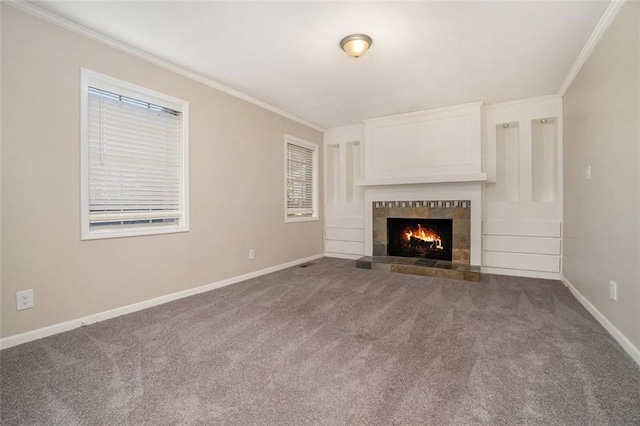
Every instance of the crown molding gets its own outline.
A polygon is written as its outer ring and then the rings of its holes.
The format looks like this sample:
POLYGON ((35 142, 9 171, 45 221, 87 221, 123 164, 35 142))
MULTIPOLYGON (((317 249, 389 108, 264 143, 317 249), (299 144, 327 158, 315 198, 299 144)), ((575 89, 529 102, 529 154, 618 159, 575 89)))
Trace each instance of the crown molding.
POLYGON ((560 88, 558 93, 559 97, 564 95, 576 77, 580 70, 604 35, 615 19, 624 4, 626 0, 612 0, 579 55, 560 88))
POLYGON ((303 125, 323 133, 325 129, 315 124, 305 120, 274 106, 232 88, 174 64, 97 32, 72 21, 52 13, 23 0, 0 0, 0 2, 10 6, 43 20, 80 35, 102 43, 110 47, 114 48, 185 77, 260 107, 303 125))
POLYGON ((520 105, 523 104, 529 104, 537 102, 545 102, 553 100, 561 99, 561 95, 557 94, 550 95, 546 95, 535 97, 513 100, 501 102, 493 102, 484 104, 485 109, 489 110, 520 105))

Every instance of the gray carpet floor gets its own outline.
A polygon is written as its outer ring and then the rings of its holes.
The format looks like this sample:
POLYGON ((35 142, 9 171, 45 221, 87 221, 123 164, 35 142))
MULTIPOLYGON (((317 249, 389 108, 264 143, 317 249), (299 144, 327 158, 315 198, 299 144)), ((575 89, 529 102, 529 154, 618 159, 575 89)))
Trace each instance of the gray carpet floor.
POLYGON ((318 424, 430 424, 436 425, 499 424, 625 425, 640 424, 640 369, 560 282, 486 275, 480 284, 356 269, 353 261, 324 258, 305 268, 297 267, 1 351, 1 424, 113 425, 124 424, 282 424, 293 425, 318 424))

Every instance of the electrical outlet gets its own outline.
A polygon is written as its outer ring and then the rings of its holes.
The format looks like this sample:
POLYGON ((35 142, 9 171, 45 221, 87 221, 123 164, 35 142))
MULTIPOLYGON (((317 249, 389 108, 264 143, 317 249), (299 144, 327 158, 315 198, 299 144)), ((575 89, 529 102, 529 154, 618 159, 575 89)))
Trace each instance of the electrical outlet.
POLYGON ((254 249, 250 249, 249 252, 249 259, 251 260, 255 259, 255 251, 254 249))
POLYGON ((591 180, 591 167, 590 165, 585 167, 585 180, 591 180))
POLYGON ((617 283, 614 281, 610 281, 609 283, 610 285, 610 289, 609 287, 610 293, 610 299, 617 301, 617 283))
POLYGON ((21 291, 16 292, 16 310, 20 310, 32 308, 34 307, 34 302, 33 289, 21 291))

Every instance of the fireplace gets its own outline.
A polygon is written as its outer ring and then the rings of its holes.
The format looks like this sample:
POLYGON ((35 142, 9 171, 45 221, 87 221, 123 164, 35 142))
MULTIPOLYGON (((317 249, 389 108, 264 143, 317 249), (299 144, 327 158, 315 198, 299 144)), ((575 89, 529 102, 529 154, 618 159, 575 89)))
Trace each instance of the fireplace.
POLYGON ((440 260, 452 261, 453 239, 453 219, 407 218, 397 218, 389 217, 387 220, 387 228, 388 242, 387 247, 388 255, 393 256, 413 257, 440 260))
POLYGON ((407 201, 372 201, 372 256, 400 256, 428 258, 435 260, 447 260, 459 264, 470 264, 471 204, 470 200, 411 200, 407 201), (405 242, 390 235, 389 219, 397 219, 404 221, 397 232, 401 234, 408 227, 413 227, 409 241, 417 233, 421 235, 424 230, 424 238, 414 237, 413 255, 405 242), (434 231, 438 238, 427 235, 429 230, 434 231), (441 250, 436 244, 432 240, 440 239, 441 250))

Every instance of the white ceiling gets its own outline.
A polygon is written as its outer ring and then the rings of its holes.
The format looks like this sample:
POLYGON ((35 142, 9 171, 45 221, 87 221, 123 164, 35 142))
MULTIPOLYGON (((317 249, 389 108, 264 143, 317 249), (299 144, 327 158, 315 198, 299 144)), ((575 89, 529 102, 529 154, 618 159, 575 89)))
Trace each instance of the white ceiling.
POLYGON ((578 1, 558 2, 398 2, 203 2, 169 1, 119 2, 109 1, 47 1, 34 4, 105 35, 228 86, 325 128, 358 122, 363 119, 479 100, 496 102, 557 93, 570 69, 607 7, 609 2, 578 1), (360 59, 351 59, 339 49, 339 41, 347 34, 363 32, 373 37, 372 49, 360 59))

